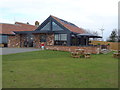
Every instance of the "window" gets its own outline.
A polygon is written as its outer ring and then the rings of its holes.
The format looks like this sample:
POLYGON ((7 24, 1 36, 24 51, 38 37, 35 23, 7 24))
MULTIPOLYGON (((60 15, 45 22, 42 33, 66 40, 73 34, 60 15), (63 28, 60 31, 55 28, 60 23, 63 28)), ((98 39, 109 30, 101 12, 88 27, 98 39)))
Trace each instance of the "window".
POLYGON ((46 35, 40 35, 40 42, 46 42, 46 35))
POLYGON ((2 42, 2 35, 0 35, 0 45, 2 42))
POLYGON ((7 44, 8 42, 8 36, 6 35, 0 35, 0 43, 7 44))
POLYGON ((55 34, 55 45, 61 45, 66 46, 67 44, 67 34, 55 34))
POLYGON ((32 40, 34 40, 34 35, 30 35, 30 40, 34 41, 32 40))
POLYGON ((55 40, 59 40, 59 35, 57 34, 55 34, 55 40))
POLYGON ((33 47, 34 35, 30 34, 26 34, 24 38, 25 39, 24 43, 24 47, 33 47))
POLYGON ((40 30, 50 30, 50 22, 49 22, 40 30))
POLYGON ((55 31, 64 30, 54 22, 52 22, 52 27, 53 31, 55 31))
POLYGON ((67 34, 61 34, 61 40, 62 40, 66 41, 67 39, 67 34))
POLYGON ((55 40, 63 41, 67 41, 67 34, 55 34, 55 40))

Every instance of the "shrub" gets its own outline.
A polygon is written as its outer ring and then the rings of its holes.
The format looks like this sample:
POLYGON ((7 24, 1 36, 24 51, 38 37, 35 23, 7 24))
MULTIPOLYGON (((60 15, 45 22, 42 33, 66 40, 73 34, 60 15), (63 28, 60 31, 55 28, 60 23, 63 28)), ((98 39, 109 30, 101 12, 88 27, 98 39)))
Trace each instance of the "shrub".
POLYGON ((110 46, 110 43, 106 44, 109 46, 110 46))
POLYGON ((101 45, 99 42, 98 45, 101 45))

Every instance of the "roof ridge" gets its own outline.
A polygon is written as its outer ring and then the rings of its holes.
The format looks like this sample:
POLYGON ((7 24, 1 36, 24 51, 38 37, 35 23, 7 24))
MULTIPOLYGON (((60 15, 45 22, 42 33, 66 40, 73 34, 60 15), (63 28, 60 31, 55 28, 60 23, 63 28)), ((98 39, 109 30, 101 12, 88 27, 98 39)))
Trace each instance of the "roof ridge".
POLYGON ((0 23, 1 24, 6 24, 10 25, 14 25, 16 24, 6 23, 0 23))
POLYGON ((19 25, 23 24, 27 25, 36 26, 34 25, 28 24, 20 22, 15 22, 14 24, 10 23, 0 23, 1 24, 6 24, 11 25, 15 25, 19 24, 19 25))
POLYGON ((19 22, 15 22, 15 24, 23 24, 27 25, 36 26, 34 25, 25 23, 19 22))
POLYGON ((59 19, 60 21, 66 24, 72 25, 72 26, 80 28, 78 26, 68 21, 57 17, 52 15, 50 15, 51 17, 59 19))

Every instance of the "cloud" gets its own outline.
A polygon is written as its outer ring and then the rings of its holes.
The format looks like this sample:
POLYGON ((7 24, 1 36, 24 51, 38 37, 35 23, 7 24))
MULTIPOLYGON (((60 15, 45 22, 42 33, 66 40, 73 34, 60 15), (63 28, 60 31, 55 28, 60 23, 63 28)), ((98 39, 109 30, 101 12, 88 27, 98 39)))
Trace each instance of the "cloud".
POLYGON ((41 22, 41 23, 51 14, 53 15, 61 18, 74 23, 80 27, 87 28, 93 30, 101 32, 96 28, 100 28, 103 25, 106 30, 105 33, 110 32, 113 28, 117 28, 117 24, 118 8, 118 1, 120 0, 1 0, 0 5, 0 22, 12 23, 17 20, 17 21, 26 22, 30 22, 32 25, 37 20, 41 22))

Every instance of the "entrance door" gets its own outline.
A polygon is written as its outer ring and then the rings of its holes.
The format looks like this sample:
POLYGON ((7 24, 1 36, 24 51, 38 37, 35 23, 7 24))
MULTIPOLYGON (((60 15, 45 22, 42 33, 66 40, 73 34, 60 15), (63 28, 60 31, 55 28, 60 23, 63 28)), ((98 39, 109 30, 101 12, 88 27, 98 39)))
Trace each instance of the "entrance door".
POLYGON ((33 45, 34 35, 30 35, 29 37, 29 41, 28 43, 29 45, 27 46, 32 47, 33 47, 33 45))
POLYGON ((33 45, 34 35, 30 34, 27 34, 25 38, 24 45, 24 47, 33 47, 33 45))

